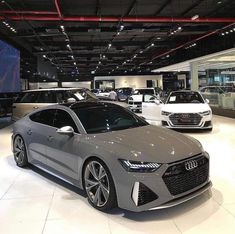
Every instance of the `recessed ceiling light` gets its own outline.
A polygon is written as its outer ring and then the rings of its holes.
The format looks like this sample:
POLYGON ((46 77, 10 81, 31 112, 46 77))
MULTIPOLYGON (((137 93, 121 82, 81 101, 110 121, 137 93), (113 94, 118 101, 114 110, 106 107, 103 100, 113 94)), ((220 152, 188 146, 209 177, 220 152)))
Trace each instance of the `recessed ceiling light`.
POLYGON ((156 44, 152 43, 151 46, 154 46, 156 44))
POLYGON ((195 20, 199 18, 199 15, 195 15, 190 19, 195 20))

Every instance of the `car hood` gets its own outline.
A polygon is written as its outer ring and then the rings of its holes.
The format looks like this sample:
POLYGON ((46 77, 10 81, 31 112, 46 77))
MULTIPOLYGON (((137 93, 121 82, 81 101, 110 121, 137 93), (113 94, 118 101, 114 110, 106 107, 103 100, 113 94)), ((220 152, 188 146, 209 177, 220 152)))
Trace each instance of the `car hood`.
POLYGON ((147 126, 112 132, 96 134, 92 139, 96 138, 93 144, 97 144, 104 149, 108 150, 113 153, 119 158, 138 161, 142 161, 164 163, 170 163, 176 161, 181 160, 187 157, 193 156, 202 152, 202 150, 199 142, 192 138, 171 130, 160 127, 147 125, 147 126))
POLYGON ((200 104, 200 103, 187 104, 187 103, 185 104, 167 104, 163 105, 162 110, 163 111, 165 111, 175 113, 196 113, 210 110, 210 108, 208 104, 204 103, 200 104))

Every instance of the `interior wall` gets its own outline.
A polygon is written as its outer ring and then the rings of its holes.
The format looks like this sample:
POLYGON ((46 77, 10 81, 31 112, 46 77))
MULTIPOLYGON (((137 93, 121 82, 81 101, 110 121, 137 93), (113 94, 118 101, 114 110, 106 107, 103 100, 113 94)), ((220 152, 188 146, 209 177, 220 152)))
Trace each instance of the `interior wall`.
MULTIPOLYGON (((62 87, 66 88, 70 87, 71 88, 86 88, 91 89, 91 82, 89 81, 87 82, 62 82, 62 87)), ((58 87, 58 82, 40 82, 36 83, 29 83, 29 89, 33 89, 46 88, 54 88, 58 87)))
POLYGON ((74 87, 79 88, 86 88, 91 89, 91 81, 83 81, 79 82, 62 82, 62 87, 67 87, 76 88, 74 87))
POLYGON ((127 87, 136 88, 146 87, 147 83, 147 80, 154 80, 157 87, 163 88, 162 75, 140 75, 138 76, 102 76, 96 77, 95 76, 94 81, 99 80, 115 80, 115 88, 127 87))

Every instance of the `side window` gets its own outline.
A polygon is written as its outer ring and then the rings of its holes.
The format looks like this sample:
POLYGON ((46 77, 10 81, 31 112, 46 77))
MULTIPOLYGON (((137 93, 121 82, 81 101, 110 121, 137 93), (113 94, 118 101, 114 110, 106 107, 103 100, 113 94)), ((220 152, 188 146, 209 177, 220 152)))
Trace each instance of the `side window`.
POLYGON ((59 128, 66 126, 70 126, 73 127, 74 131, 77 132, 78 132, 77 126, 76 125, 69 113, 63 110, 57 109, 56 113, 55 114, 54 123, 54 127, 59 128))
POLYGON ((147 102, 155 102, 153 101, 157 98, 152 95, 146 94, 144 96, 144 100, 142 101, 147 102))
POLYGON ((20 103, 35 103, 37 99, 38 93, 36 92, 29 92, 25 94, 20 101, 20 103))
POLYGON ((29 118, 33 121, 36 122, 47 125, 52 126, 53 126, 53 115, 54 115, 56 110, 52 109, 47 109, 49 110, 43 110, 31 115, 29 118))
POLYGON ((39 92, 41 93, 39 94, 37 102, 40 103, 56 103, 55 96, 54 92, 50 91, 41 91, 43 92, 39 92))

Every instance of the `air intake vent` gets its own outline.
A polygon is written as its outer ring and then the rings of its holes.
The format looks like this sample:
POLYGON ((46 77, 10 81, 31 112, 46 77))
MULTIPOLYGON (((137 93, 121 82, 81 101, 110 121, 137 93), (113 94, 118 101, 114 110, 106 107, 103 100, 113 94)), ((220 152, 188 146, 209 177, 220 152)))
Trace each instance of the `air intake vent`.
POLYGON ((132 197, 136 205, 136 206, 140 206, 146 204, 155 200, 158 199, 158 195, 153 192, 153 191, 143 184, 139 182, 136 182, 133 188, 133 190, 132 197))

